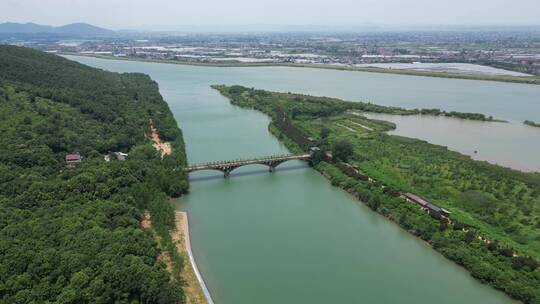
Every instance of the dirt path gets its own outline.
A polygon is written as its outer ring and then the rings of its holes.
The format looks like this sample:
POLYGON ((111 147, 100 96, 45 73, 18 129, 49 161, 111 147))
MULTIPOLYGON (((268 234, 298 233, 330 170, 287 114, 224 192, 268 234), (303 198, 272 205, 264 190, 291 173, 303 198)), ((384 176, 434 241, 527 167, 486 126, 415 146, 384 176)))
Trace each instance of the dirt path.
POLYGON ((349 131, 356 133, 357 133, 357 130, 355 130, 349 127, 339 123, 337 123, 335 124, 346 129, 349 131))
POLYGON ((156 128, 154 126, 152 121, 150 121, 150 124, 151 132, 150 136, 153 142, 153 146, 156 150, 160 152, 162 158, 167 155, 170 155, 172 152, 172 148, 170 143, 161 141, 161 140, 156 128))
POLYGON ((363 128, 369 131, 373 131, 375 130, 371 128, 363 125, 359 123, 349 120, 349 122, 353 124, 363 128))
POLYGON ((151 228, 152 225, 150 217, 150 215, 147 210, 143 215, 143 220, 142 218, 141 224, 142 228, 146 230, 151 228))

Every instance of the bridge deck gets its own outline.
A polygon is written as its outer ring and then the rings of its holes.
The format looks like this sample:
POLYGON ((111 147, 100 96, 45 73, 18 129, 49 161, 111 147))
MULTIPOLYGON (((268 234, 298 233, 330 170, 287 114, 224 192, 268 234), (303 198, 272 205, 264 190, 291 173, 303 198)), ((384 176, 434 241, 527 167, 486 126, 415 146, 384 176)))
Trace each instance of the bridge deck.
POLYGON ((261 164, 269 166, 273 166, 278 165, 286 161, 293 160, 307 160, 311 158, 311 154, 304 154, 300 155, 295 155, 273 156, 253 159, 213 162, 202 164, 197 164, 185 167, 185 171, 189 173, 190 172, 202 170, 219 170, 223 171, 227 170, 231 168, 236 168, 247 165, 256 164, 261 164))

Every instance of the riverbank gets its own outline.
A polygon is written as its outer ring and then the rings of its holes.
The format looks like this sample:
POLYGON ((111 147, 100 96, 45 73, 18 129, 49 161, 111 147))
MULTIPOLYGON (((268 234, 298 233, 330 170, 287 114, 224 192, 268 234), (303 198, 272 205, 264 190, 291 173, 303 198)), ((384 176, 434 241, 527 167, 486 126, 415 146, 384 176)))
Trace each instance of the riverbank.
POLYGON ((140 225, 143 229, 152 233, 161 250, 157 259, 165 264, 167 271, 170 275, 172 281, 180 285, 183 292, 185 303, 190 304, 213 304, 212 299, 200 274, 192 254, 189 233, 189 226, 186 212, 175 211, 175 227, 170 230, 170 238, 163 239, 156 231, 149 211, 144 211, 140 225), (173 244, 172 248, 169 244, 173 244))
POLYGON ((179 253, 182 255, 184 261, 189 261, 189 264, 184 262, 181 274, 183 291, 186 297, 186 303, 191 304, 212 304, 214 303, 211 296, 197 267, 192 251, 190 238, 188 217, 186 212, 177 211, 175 214, 175 230, 170 234, 173 240, 179 253))
POLYGON ((539 175, 528 174, 473 160, 440 146, 435 146, 423 141, 388 135, 380 132, 387 126, 374 127, 379 123, 368 119, 343 115, 321 109, 329 105, 305 104, 293 95, 279 99, 265 91, 249 89, 232 92, 222 88, 233 104, 262 111, 272 118, 271 132, 292 150, 302 149, 280 131, 275 122, 277 108, 292 113, 292 122, 324 150, 333 151, 335 143, 345 140, 352 143, 353 152, 347 162, 365 172, 374 182, 350 175, 332 162, 322 162, 314 167, 329 178, 333 184, 349 192, 366 204, 373 210, 394 221, 410 233, 424 240, 444 256, 467 269, 473 277, 526 303, 536 303, 540 297, 535 287, 539 284, 537 275, 539 250, 535 230, 536 217, 521 207, 528 206, 534 210, 538 207, 539 175), (420 212, 417 207, 405 202, 395 194, 411 192, 424 196, 452 212, 451 221, 467 229, 454 229, 445 223, 420 212), (520 199, 503 185, 512 185, 524 192, 520 199), (377 131, 370 131, 350 122, 352 121, 377 131), (324 138, 320 137, 323 129, 328 129, 324 138), (506 229, 511 226, 516 230, 506 229), (525 202, 519 205, 516 201, 525 202))
MULTIPOLYGON (((174 214, 174 226, 166 237, 163 234, 155 233, 155 238, 162 249, 158 259, 165 263, 167 270, 171 275, 172 280, 180 284, 184 295, 185 303, 190 304, 213 304, 210 294, 199 272, 191 250, 191 246, 187 213, 176 211, 174 214)), ((162 159, 173 154, 173 150, 170 142, 163 141, 154 125, 154 121, 150 120, 150 135, 144 135, 152 141, 152 146, 159 154, 162 159)), ((151 215, 146 211, 141 222, 141 226, 145 229, 151 229, 156 232, 152 224, 151 215)), ((162 216, 169 218, 163 214, 162 216)))
POLYGON ((159 63, 199 66, 220 67, 288 67, 307 68, 322 69, 376 73, 403 75, 442 78, 473 80, 480 80, 500 82, 520 83, 527 84, 540 85, 540 77, 536 76, 519 76, 489 75, 475 74, 440 72, 419 71, 407 70, 388 69, 372 67, 361 67, 341 66, 317 64, 278 63, 209 63, 155 59, 151 59, 128 57, 118 57, 106 55, 65 52, 60 55, 69 55, 90 57, 113 60, 133 61, 159 63))
POLYGON ((533 121, 527 120, 526 120, 522 123, 529 126, 534 127, 540 128, 540 123, 537 123, 533 121))

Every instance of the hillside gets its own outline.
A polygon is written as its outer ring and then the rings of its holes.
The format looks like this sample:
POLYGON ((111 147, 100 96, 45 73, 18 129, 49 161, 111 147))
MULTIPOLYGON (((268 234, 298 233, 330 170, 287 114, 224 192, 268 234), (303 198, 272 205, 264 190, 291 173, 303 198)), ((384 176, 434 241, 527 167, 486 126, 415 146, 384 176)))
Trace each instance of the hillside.
POLYGON ((85 23, 74 23, 54 28, 53 33, 64 34, 75 35, 86 36, 100 36, 113 35, 115 31, 113 31, 92 25, 85 23))
POLYGON ((92 25, 85 23, 75 23, 57 27, 50 26, 31 23, 17 23, 9 22, 0 24, 0 34, 44 34, 68 36, 111 36, 115 34, 114 31, 92 25))
POLYGON ((50 26, 41 25, 33 23, 21 23, 8 22, 0 24, 0 33, 22 33, 26 34, 33 33, 40 33, 51 32, 54 28, 50 26))
POLYGON ((182 173, 185 159, 182 135, 167 105, 160 95, 156 84, 148 76, 140 74, 116 74, 88 67, 60 57, 25 48, 0 45, 0 179, 0 303, 181 303, 183 299, 178 277, 169 273, 159 256, 166 250, 174 258, 176 272, 183 263, 175 253, 168 238, 168 230, 174 228, 174 214, 167 196, 177 196, 187 191, 187 179, 182 173), (162 139, 171 143, 172 155, 161 158, 147 135, 151 132, 151 120, 162 139), (77 150, 85 157, 80 164, 73 167, 65 165, 64 156, 77 150), (120 151, 130 154, 126 161, 105 161, 104 156, 109 152, 120 151), (150 212, 155 230, 144 230, 140 223, 146 210, 150 212), (155 233, 162 237, 159 245, 155 240, 155 233))

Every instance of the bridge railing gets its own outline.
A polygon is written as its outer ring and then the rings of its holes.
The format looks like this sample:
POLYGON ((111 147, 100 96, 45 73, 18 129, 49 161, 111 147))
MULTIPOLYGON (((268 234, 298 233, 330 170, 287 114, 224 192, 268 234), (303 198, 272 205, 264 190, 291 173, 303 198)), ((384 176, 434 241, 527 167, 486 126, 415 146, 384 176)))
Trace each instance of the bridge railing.
POLYGON ((283 154, 285 155, 277 155, 264 157, 260 157, 251 159, 238 159, 226 161, 216 161, 190 165, 186 167, 186 170, 203 167, 217 167, 225 165, 241 164, 246 163, 253 163, 267 161, 278 160, 282 160, 296 157, 301 158, 306 155, 304 155, 283 154))

